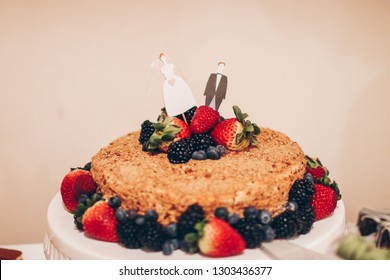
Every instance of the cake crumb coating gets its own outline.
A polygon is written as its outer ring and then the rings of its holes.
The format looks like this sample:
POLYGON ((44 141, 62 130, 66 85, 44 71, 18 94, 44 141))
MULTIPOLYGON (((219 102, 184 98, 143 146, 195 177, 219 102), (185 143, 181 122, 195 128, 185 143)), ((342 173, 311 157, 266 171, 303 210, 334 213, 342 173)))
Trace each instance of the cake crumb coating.
POLYGON ((283 133, 263 127, 258 138, 259 144, 240 152, 229 151, 219 160, 192 160, 184 164, 170 164, 165 153, 157 153, 143 152, 138 140, 140 131, 131 132, 117 139, 101 149, 92 159, 91 173, 98 186, 98 190, 106 197, 118 195, 122 202, 122 206, 129 209, 135 208, 143 213, 148 209, 155 209, 159 214, 159 221, 164 225, 176 221, 189 205, 196 203, 202 206, 207 217, 211 215, 216 207, 227 207, 229 211, 242 215, 244 207, 254 206, 260 209, 268 209, 274 216, 282 212, 288 200, 288 193, 294 181, 303 177, 306 169, 306 159, 300 146, 283 133))

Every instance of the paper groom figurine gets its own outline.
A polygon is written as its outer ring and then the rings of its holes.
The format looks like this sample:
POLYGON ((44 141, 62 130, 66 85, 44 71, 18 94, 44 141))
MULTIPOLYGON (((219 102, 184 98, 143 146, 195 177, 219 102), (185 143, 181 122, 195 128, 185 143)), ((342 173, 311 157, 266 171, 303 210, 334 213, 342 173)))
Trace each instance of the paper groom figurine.
POLYGON ((206 96, 205 103, 206 106, 209 106, 216 110, 218 110, 223 100, 226 96, 227 86, 227 78, 226 76, 222 74, 225 64, 224 62, 219 62, 218 64, 218 68, 217 73, 212 73, 210 76, 205 89, 204 95, 206 96))
POLYGON ((163 63, 163 66, 161 67, 161 71, 165 78, 163 89, 163 94, 166 112, 167 112, 168 116, 175 116, 180 115, 196 105, 194 97, 189 87, 183 79, 179 76, 175 74, 174 69, 174 65, 167 63, 166 57, 162 52, 160 55, 160 59, 163 63))

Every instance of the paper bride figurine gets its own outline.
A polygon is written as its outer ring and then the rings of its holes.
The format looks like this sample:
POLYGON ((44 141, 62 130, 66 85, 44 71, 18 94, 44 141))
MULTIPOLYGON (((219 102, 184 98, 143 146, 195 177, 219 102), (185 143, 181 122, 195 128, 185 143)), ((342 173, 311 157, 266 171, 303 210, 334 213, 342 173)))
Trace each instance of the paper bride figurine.
POLYGON ((223 100, 226 96, 227 86, 227 76, 223 75, 222 73, 224 69, 225 63, 223 62, 219 62, 218 65, 217 73, 212 73, 209 78, 208 82, 207 82, 204 94, 205 96, 205 105, 208 106, 212 107, 213 109, 218 110, 223 100))
POLYGON ((189 87, 186 83, 180 76, 176 75, 174 70, 175 66, 172 64, 167 63, 166 57, 162 52, 159 57, 163 64, 161 71, 165 78, 163 89, 163 94, 166 112, 167 112, 168 116, 175 116, 180 115, 184 113, 188 110, 196 105, 195 99, 189 87))

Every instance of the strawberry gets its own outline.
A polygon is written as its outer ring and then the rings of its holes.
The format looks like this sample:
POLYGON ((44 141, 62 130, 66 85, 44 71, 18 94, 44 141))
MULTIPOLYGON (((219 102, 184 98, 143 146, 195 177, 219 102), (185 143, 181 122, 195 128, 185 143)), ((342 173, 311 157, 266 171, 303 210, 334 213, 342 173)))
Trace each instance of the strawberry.
POLYGON ((191 132, 195 134, 205 133, 212 129, 218 123, 220 116, 219 112, 208 106, 203 106, 198 107, 195 112, 190 125, 191 132))
POLYGON ((312 206, 314 207, 315 215, 315 219, 316 221, 327 217, 331 215, 334 211, 337 205, 337 195, 335 191, 331 188, 330 187, 319 184, 315 184, 314 187, 315 190, 313 198, 311 202, 312 206))
POLYGON ((245 113, 242 113, 238 106, 233 106, 233 110, 235 114, 236 118, 232 118, 219 122, 213 130, 211 135, 217 144, 225 146, 228 150, 242 150, 246 148, 251 145, 257 145, 258 143, 256 136, 260 134, 260 128, 255 124, 245 119, 249 116, 245 113))
POLYGON ((115 212, 113 208, 109 206, 108 201, 98 201, 92 206, 86 210, 82 218, 82 224, 86 234, 95 239, 112 242, 117 242, 118 238, 116 230, 117 221, 115 217, 115 212))
POLYGON ((319 180, 325 176, 326 172, 326 171, 323 166, 318 166, 314 168, 307 166, 306 168, 306 172, 311 174, 312 175, 314 180, 316 181, 319 180))
POLYGON ((213 217, 209 221, 198 223, 196 226, 196 228, 200 237, 198 241, 199 250, 205 255, 212 257, 225 257, 230 256, 237 255, 242 253, 246 247, 246 244, 244 240, 241 235, 224 220, 219 218, 213 217))
POLYGON ((167 153, 169 145, 173 143, 181 140, 185 138, 190 138, 191 135, 190 128, 187 123, 176 117, 169 117, 163 112, 159 117, 158 122, 153 125, 155 129, 154 133, 151 136, 149 140, 148 147, 147 145, 148 150, 154 150, 158 149, 167 153))
POLYGON ((76 210, 78 202, 76 201, 81 194, 85 194, 89 195, 95 192, 97 187, 89 171, 81 169, 74 169, 66 174, 62 181, 60 190, 64 206, 68 210, 66 211, 72 212, 76 210))

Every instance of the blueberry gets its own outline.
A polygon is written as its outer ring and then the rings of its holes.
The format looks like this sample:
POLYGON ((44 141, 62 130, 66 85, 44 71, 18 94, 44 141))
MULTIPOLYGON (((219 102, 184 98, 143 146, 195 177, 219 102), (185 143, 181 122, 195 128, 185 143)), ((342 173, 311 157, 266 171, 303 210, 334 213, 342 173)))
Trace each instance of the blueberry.
POLYGON ((176 238, 170 240, 171 242, 171 246, 173 250, 176 250, 180 248, 180 240, 176 238))
POLYGON ((126 220, 127 219, 127 215, 126 210, 120 207, 118 208, 117 208, 115 212, 115 216, 118 222, 121 222, 126 220))
POLYGON ((291 211, 297 211, 298 209, 298 204, 294 201, 289 201, 286 206, 286 210, 291 211))
POLYGON ((223 156, 226 152, 226 148, 222 145, 217 145, 216 148, 220 156, 223 156))
POLYGON ((230 225, 234 225, 235 224, 240 220, 240 216, 236 213, 232 213, 228 216, 228 220, 227 220, 230 225))
POLYGON ((267 210, 266 209, 262 209, 261 211, 260 209, 258 216, 258 220, 261 224, 266 225, 267 225, 271 222, 272 218, 272 217, 271 213, 267 210))
POLYGON ((307 173, 305 173, 304 178, 313 184, 314 184, 314 179, 312 175, 313 174, 307 173))
POLYGON ((217 160, 221 157, 216 147, 212 146, 208 147, 206 151, 207 157, 208 158, 213 160, 217 160))
POLYGON ((203 160, 207 159, 207 155, 205 151, 203 150, 198 150, 200 151, 195 151, 192 155, 192 159, 199 160, 203 160))
POLYGON ((275 237, 275 233, 274 229, 270 226, 268 225, 266 225, 262 227, 264 234, 264 241, 267 242, 271 242, 275 237))
POLYGON ((145 220, 144 216, 140 216, 140 215, 135 219, 135 223, 139 226, 143 226, 145 224, 145 220))
POLYGON ((158 213, 153 209, 148 209, 145 213, 144 218, 145 216, 145 220, 150 221, 156 221, 158 218, 158 213))
POLYGON ((162 251, 164 255, 170 255, 174 252, 173 251, 171 244, 171 241, 169 240, 165 241, 162 245, 162 251))
POLYGON ((121 201, 119 197, 117 196, 113 196, 109 198, 108 203, 111 208, 115 209, 119 207, 121 205, 121 201))
POLYGON ((137 218, 138 216, 137 210, 133 209, 129 209, 127 210, 126 211, 126 215, 127 219, 132 220, 137 218))
POLYGON ((229 213, 228 209, 225 207, 219 207, 215 209, 214 214, 216 217, 222 219, 227 220, 229 213))
POLYGON ((172 238, 178 237, 177 236, 177 224, 175 222, 171 222, 173 223, 168 224, 165 229, 165 234, 166 232, 167 237, 172 238))
POLYGON ((260 211, 253 206, 249 206, 249 207, 244 208, 244 217, 248 218, 249 219, 254 219, 258 216, 259 212, 260 211))

